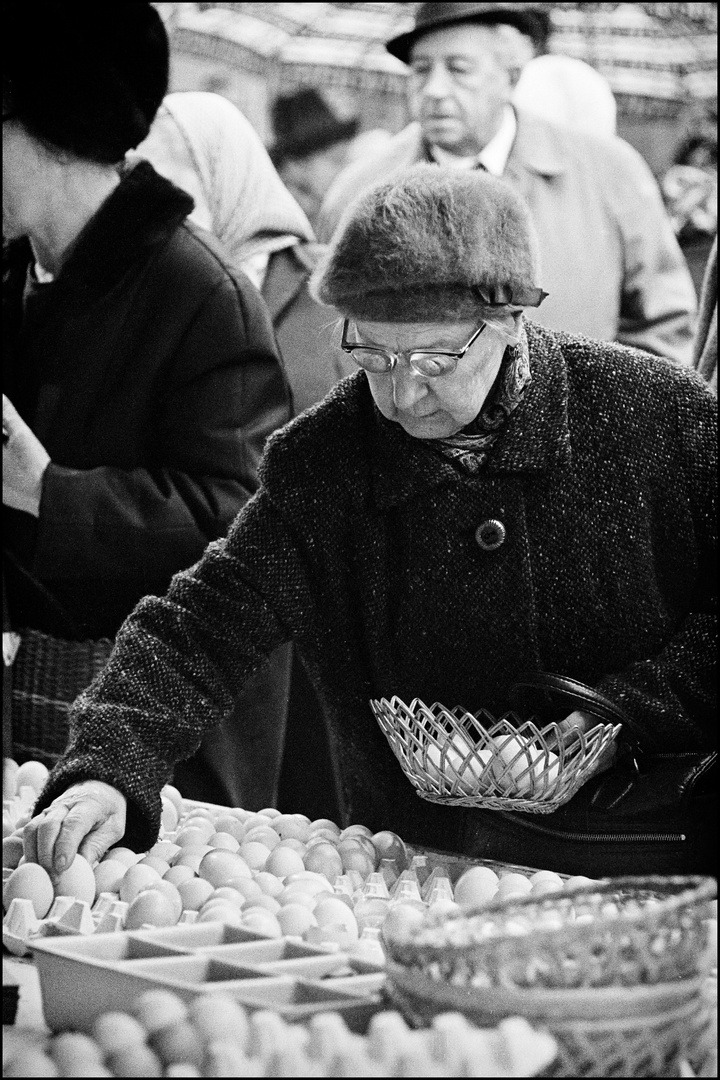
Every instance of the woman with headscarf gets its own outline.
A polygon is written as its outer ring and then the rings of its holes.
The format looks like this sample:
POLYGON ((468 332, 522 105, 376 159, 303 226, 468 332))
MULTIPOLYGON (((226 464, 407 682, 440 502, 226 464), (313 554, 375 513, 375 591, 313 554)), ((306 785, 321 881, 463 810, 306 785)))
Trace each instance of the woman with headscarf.
POLYGON ((352 367, 334 347, 327 313, 310 295, 306 285, 321 253, 308 219, 281 180, 259 136, 239 108, 219 94, 198 91, 167 94, 147 138, 138 146, 136 153, 149 160, 157 171, 191 194, 196 205, 189 218, 218 237, 232 262, 247 274, 260 291, 269 309, 297 414, 321 399, 352 367))
POLYGON ((169 50, 163 23, 151 4, 3 4, 3 227, 5 239, 3 289, 3 426, 4 578, 10 622, 22 639, 13 667, 13 755, 54 760, 65 746, 69 703, 104 662, 120 624, 144 594, 164 591, 174 573, 197 561, 209 541, 219 538, 257 485, 256 469, 266 436, 289 417, 289 400, 268 314, 256 290, 231 264, 215 240, 188 221, 193 200, 142 160, 129 167, 123 157, 144 139, 167 89, 169 50))
MULTIPOLYGON (((712 752, 717 739, 714 676, 717 401, 698 374, 627 347, 548 330, 524 319, 523 311, 544 301, 536 238, 525 203, 508 184, 486 173, 423 164, 399 172, 361 195, 348 209, 315 280, 316 295, 341 315, 341 346, 359 367, 320 404, 273 435, 263 456, 260 491, 197 565, 176 577, 165 598, 143 600, 122 630, 107 670, 74 707, 74 741, 50 778, 26 832, 26 856, 56 869, 78 850, 94 858, 119 839, 139 851, 155 843, 160 819, 160 788, 176 760, 190 753, 205 729, 223 717, 259 656, 292 639, 321 697, 342 795, 341 823, 393 830, 410 842, 467 855, 596 876, 636 871, 640 851, 644 872, 672 873, 712 864, 714 819, 706 805, 684 833, 659 831, 660 815, 652 815, 652 836, 625 829, 588 837, 593 811, 584 788, 607 777, 614 804, 622 804, 628 754, 712 752), (565 806, 544 815, 440 805, 418 798, 373 715, 370 700, 396 697, 503 715, 515 683, 558 673, 563 687, 584 687, 580 701, 598 701, 623 720, 619 738, 583 777, 584 785, 565 806)), ((568 704, 556 730, 575 740, 595 723, 591 705, 568 704)))

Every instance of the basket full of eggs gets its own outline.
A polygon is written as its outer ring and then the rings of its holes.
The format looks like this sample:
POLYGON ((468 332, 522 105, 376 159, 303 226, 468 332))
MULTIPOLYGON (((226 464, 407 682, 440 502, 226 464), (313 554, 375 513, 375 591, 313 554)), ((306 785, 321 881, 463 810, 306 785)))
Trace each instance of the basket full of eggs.
POLYGON ((437 702, 428 706, 417 697, 408 705, 398 697, 374 699, 369 704, 404 772, 421 798, 440 804, 549 814, 568 802, 595 770, 599 760, 618 736, 625 718, 620 710, 589 687, 558 676, 539 674, 516 684, 510 694, 524 712, 508 712, 498 720, 485 710, 472 713, 461 707, 447 707, 437 702), (591 714, 595 722, 588 728, 563 725, 560 720, 578 710, 591 714), (533 715, 523 720, 529 708, 533 715))

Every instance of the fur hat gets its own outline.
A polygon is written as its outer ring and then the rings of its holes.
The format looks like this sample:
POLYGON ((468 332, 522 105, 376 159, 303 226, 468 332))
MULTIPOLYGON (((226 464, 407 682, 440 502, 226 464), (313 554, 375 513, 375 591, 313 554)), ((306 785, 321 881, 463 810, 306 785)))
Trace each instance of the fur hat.
POLYGON ((537 237, 524 201, 507 183, 482 171, 450 169, 433 164, 422 164, 398 171, 389 179, 366 191, 347 208, 325 255, 311 279, 312 296, 351 318, 392 322, 426 321, 433 315, 453 320, 476 316, 479 309, 538 306, 547 294, 538 287, 539 261, 537 237))
POLYGON ((3 49, 3 110, 18 119, 29 132, 44 143, 84 159, 107 164, 121 163, 126 152, 144 139, 168 87, 169 44, 162 20, 152 4, 140 2, 122 3, 106 0, 101 3, 27 3, 14 0, 2 5, 3 49))

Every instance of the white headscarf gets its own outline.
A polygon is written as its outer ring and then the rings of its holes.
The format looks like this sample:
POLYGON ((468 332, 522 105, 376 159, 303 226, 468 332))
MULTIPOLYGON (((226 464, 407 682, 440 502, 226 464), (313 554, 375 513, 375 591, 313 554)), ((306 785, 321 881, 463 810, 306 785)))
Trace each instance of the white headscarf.
POLYGON ((582 129, 590 133, 610 137, 616 133, 616 103, 610 84, 601 74, 584 61, 564 55, 548 54, 533 58, 524 66, 513 95, 513 103, 527 112, 532 112, 561 125, 582 129))
POLYGON ((157 171, 187 191, 195 199, 195 209, 189 218, 210 231, 219 239, 234 262, 246 269, 259 257, 290 246, 301 240, 314 241, 313 227, 278 175, 259 136, 248 120, 233 103, 218 94, 192 91, 171 93, 165 97, 149 134, 135 152, 149 161, 157 171))

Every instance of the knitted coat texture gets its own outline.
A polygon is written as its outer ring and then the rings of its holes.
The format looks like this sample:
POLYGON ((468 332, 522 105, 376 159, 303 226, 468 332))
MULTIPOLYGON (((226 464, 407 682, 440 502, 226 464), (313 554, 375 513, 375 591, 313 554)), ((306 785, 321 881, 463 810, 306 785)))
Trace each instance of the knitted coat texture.
POLYGON ((260 490, 241 511, 226 539, 212 542, 197 565, 176 576, 165 598, 145 598, 124 625, 108 668, 74 706, 71 743, 40 799, 38 810, 72 782, 91 777, 112 783, 129 797, 126 842, 140 850, 155 842, 160 818, 159 790, 176 760, 191 753, 206 728, 228 713, 238 690, 276 644, 292 638, 321 698, 344 802, 342 821, 395 830, 410 841, 462 852, 464 829, 478 812, 428 804, 415 795, 371 713, 370 698, 393 695, 504 713, 509 687, 521 673, 545 669, 594 685, 629 712, 643 729, 647 749, 696 750, 714 745, 714 574, 717 401, 697 374, 622 346, 600 343, 527 325, 532 381, 481 473, 467 473, 378 416, 362 371, 341 382, 325 400, 272 436, 263 459, 260 490), (486 552, 475 539, 477 527, 490 518, 503 521, 507 537, 498 549, 486 552))

